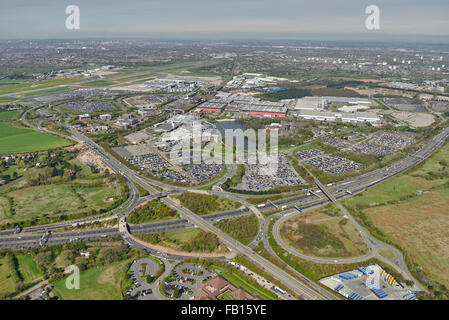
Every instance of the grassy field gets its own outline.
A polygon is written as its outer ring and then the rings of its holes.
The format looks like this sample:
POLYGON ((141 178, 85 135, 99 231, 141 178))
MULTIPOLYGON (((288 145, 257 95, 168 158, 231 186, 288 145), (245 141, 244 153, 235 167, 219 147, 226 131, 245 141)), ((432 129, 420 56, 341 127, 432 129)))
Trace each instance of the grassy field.
POLYGON ((0 258, 0 297, 4 296, 10 293, 15 291, 15 287, 16 283, 12 275, 13 271, 9 267, 6 262, 6 257, 2 258, 0 258))
POLYGON ((353 225, 347 220, 338 216, 333 218, 326 213, 326 208, 319 208, 312 211, 289 219, 280 226, 280 233, 282 238, 285 243, 295 250, 306 255, 327 258, 346 258, 356 256, 361 256, 367 252, 367 248, 359 234, 353 225))
POLYGON ((184 229, 165 232, 165 236, 169 239, 179 242, 179 244, 182 244, 190 242, 194 237, 200 235, 202 231, 198 228, 190 228, 188 229, 184 229))
POLYGON ((18 100, 18 98, 10 97, 0 97, 0 103, 5 102, 12 102, 18 100))
POLYGON ((68 91, 72 90, 71 88, 67 87, 57 87, 55 88, 47 89, 24 93, 19 95, 21 97, 28 97, 44 95, 55 93, 65 92, 68 91))
POLYGON ((404 203, 381 206, 364 210, 375 224, 395 243, 405 250, 412 261, 422 267, 424 272, 432 276, 439 282, 449 287, 449 188, 444 188, 446 189, 430 192, 422 196, 413 198, 404 203))
POLYGON ((127 270, 125 270, 128 264, 128 261, 120 261, 106 266, 93 268, 84 271, 80 273, 80 290, 71 290, 67 289, 65 284, 66 278, 53 283, 54 287, 53 291, 58 298, 62 300, 122 300, 121 290, 120 275, 127 270))
POLYGON ((14 85, 10 85, 0 86, 0 94, 5 94, 24 91, 36 89, 46 88, 54 86, 66 84, 80 81, 83 79, 79 78, 70 78, 66 79, 60 79, 46 80, 33 83, 25 83, 14 85))
POLYGON ((0 120, 10 120, 21 111, 17 110, 12 110, 10 111, 4 111, 0 112, 0 120))
POLYGON ((0 258, 0 299, 15 294, 20 287, 31 285, 42 279, 43 276, 31 254, 22 254, 15 256, 11 255, 0 258))
POLYGON ((86 83, 87 86, 92 87, 101 87, 106 86, 113 85, 116 83, 114 82, 103 80, 97 80, 95 81, 94 81, 86 83))
POLYGON ((395 255, 391 250, 382 248, 377 250, 380 255, 388 259, 394 259, 395 255))
POLYGON ((22 255, 17 255, 17 258, 19 266, 19 272, 23 279, 24 283, 32 283, 38 280, 43 276, 31 254, 20 254, 22 255))
MULTIPOLYGON (((67 184, 51 184, 47 185, 28 187, 6 193, 0 195, 0 223, 25 220, 38 216, 45 215, 50 216, 56 214, 68 214, 103 208, 108 204, 107 199, 111 197, 115 199, 119 198, 115 185, 106 184, 96 187, 84 187, 78 186, 73 188, 67 184), (14 212, 11 212, 11 206, 8 198, 13 200, 14 212)), ((97 182, 102 182, 102 179, 98 179, 97 182)))
POLYGON ((449 176, 449 144, 446 143, 440 150, 419 167, 348 200, 344 203, 364 225, 368 227, 373 234, 385 241, 390 241, 400 247, 414 264, 419 265, 424 273, 440 283, 449 286, 449 188, 448 180, 449 176))
POLYGON ((392 201, 398 201, 408 196, 412 196, 421 191, 424 192, 437 187, 441 186, 446 183, 449 176, 449 144, 446 143, 442 148, 422 165, 414 170, 372 188, 357 196, 345 201, 345 205, 352 207, 363 206, 370 206, 386 204, 392 201))
POLYGON ((29 129, 16 127, 9 123, 2 122, 0 125, 0 154, 16 153, 33 152, 51 149, 68 146, 73 143, 56 136, 39 132, 29 129))
POLYGON ((46 156, 42 155, 36 161, 43 163, 43 167, 37 167, 33 165, 15 164, 0 172, 3 175, 7 174, 12 177, 14 172, 18 172, 18 177, 0 188, 0 226, 5 228, 9 224, 21 223, 25 226, 61 221, 69 219, 78 218, 98 213, 102 209, 107 209, 115 205, 115 201, 121 201, 125 191, 123 183, 111 176, 100 173, 94 173, 88 166, 84 165, 75 158, 76 154, 66 154, 66 165, 71 167, 65 171, 77 170, 77 175, 71 177, 56 175, 52 176, 52 168, 45 165, 46 156))
POLYGON ((146 242, 172 248, 176 250, 191 252, 207 252, 222 253, 227 251, 226 247, 220 243, 216 235, 204 231, 198 228, 189 228, 187 229, 176 230, 154 234, 137 234, 136 237, 146 242))

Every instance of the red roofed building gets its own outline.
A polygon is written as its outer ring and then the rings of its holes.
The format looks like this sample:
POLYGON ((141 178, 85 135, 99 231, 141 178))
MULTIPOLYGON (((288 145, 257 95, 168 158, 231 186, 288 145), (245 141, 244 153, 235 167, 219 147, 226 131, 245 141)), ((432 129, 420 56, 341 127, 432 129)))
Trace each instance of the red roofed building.
POLYGON ((234 300, 261 300, 257 297, 254 297, 244 290, 240 288, 237 288, 220 276, 218 276, 203 284, 203 285, 199 293, 195 298, 195 300, 217 300, 219 296, 228 291, 234 300))

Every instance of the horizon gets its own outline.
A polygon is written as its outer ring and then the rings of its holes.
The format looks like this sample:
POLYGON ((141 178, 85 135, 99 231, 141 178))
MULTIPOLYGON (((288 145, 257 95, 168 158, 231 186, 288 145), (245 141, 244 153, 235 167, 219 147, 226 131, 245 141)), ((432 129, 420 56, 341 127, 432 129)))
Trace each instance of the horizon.
POLYGON ((180 38, 179 34, 160 34, 162 35, 146 36, 132 35, 114 36, 110 35, 106 36, 65 37, 44 37, 34 38, 30 37, 4 38, 0 38, 0 42, 39 41, 141 41, 192 42, 205 42, 209 43, 230 42, 228 43, 247 41, 253 42, 282 43, 296 43, 307 42, 316 43, 320 42, 329 43, 337 43, 358 44, 363 43, 388 45, 393 43, 397 45, 449 45, 449 36, 431 36, 421 37, 418 35, 394 35, 372 36, 368 37, 357 34, 344 34, 334 35, 318 34, 314 35, 308 34, 286 34, 274 36, 269 36, 233 34, 190 34, 180 38))
POLYGON ((134 38, 157 39, 164 38, 184 40, 207 39, 211 38, 224 39, 262 39, 271 40, 281 37, 287 40, 317 40, 396 41, 404 37, 408 41, 420 42, 437 41, 449 42, 449 21, 446 17, 449 12, 449 2, 438 0, 421 1, 417 0, 410 1, 400 0, 395 1, 379 0, 374 3, 364 0, 335 1, 325 0, 315 3, 299 0, 281 0, 276 3, 265 0, 247 0, 222 2, 214 1, 193 0, 186 3, 179 0, 162 1, 158 0, 149 1, 137 0, 127 2, 98 0, 93 3, 86 0, 70 1, 63 1, 56 4, 50 0, 43 0, 38 3, 30 0, 20 1, 2 0, 0 15, 0 40, 25 39, 51 39, 134 38), (69 14, 64 13, 68 5, 78 5, 80 12, 80 30, 66 30, 65 22, 69 14), (380 30, 370 30, 364 27, 368 16, 365 12, 367 5, 378 5, 380 13, 380 30))

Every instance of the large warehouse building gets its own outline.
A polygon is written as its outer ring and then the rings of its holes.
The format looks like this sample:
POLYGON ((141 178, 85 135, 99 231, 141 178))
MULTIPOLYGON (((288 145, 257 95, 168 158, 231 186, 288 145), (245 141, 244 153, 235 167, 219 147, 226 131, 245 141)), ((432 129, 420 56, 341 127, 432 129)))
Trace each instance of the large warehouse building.
POLYGON ((294 109, 297 110, 314 110, 327 109, 331 105, 358 105, 369 106, 372 104, 369 100, 357 98, 347 97, 334 97, 330 96, 316 97, 307 96, 297 100, 294 109))
POLYGON ((356 112, 352 113, 342 112, 329 112, 313 110, 302 110, 297 113, 297 115, 299 118, 307 120, 330 121, 337 121, 357 123, 363 122, 367 122, 373 124, 381 124, 381 119, 377 114, 373 112, 356 112))
POLYGON ((205 102, 198 106, 197 106, 196 110, 201 111, 205 111, 222 112, 224 109, 227 103, 223 102, 214 101, 210 100, 212 101, 205 102))
POLYGON ((286 117, 288 109, 283 103, 266 101, 250 96, 235 94, 220 93, 219 98, 210 100, 198 106, 195 110, 202 111, 206 111, 221 112, 225 110, 229 112, 235 112, 274 117, 286 117))

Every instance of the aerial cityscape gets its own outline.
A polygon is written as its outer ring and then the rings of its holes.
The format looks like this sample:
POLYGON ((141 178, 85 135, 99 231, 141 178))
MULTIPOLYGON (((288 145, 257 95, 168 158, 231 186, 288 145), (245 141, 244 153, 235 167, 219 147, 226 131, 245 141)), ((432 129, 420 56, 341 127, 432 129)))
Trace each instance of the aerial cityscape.
MULTIPOLYGON (((81 33, 35 34, 17 26, 17 34, 0 33, 0 300, 174 300, 189 308, 182 311, 194 315, 200 300, 250 300, 254 302, 277 300, 449 300, 449 34, 435 33, 439 40, 404 36, 404 41, 381 40, 339 39, 296 37, 264 38, 257 36, 208 38, 183 36, 152 37, 103 35, 83 30, 83 9, 81 0, 81 33)), ((61 29, 76 21, 76 9, 61 12, 61 29)), ((359 13, 364 28, 367 3, 359 13)))

